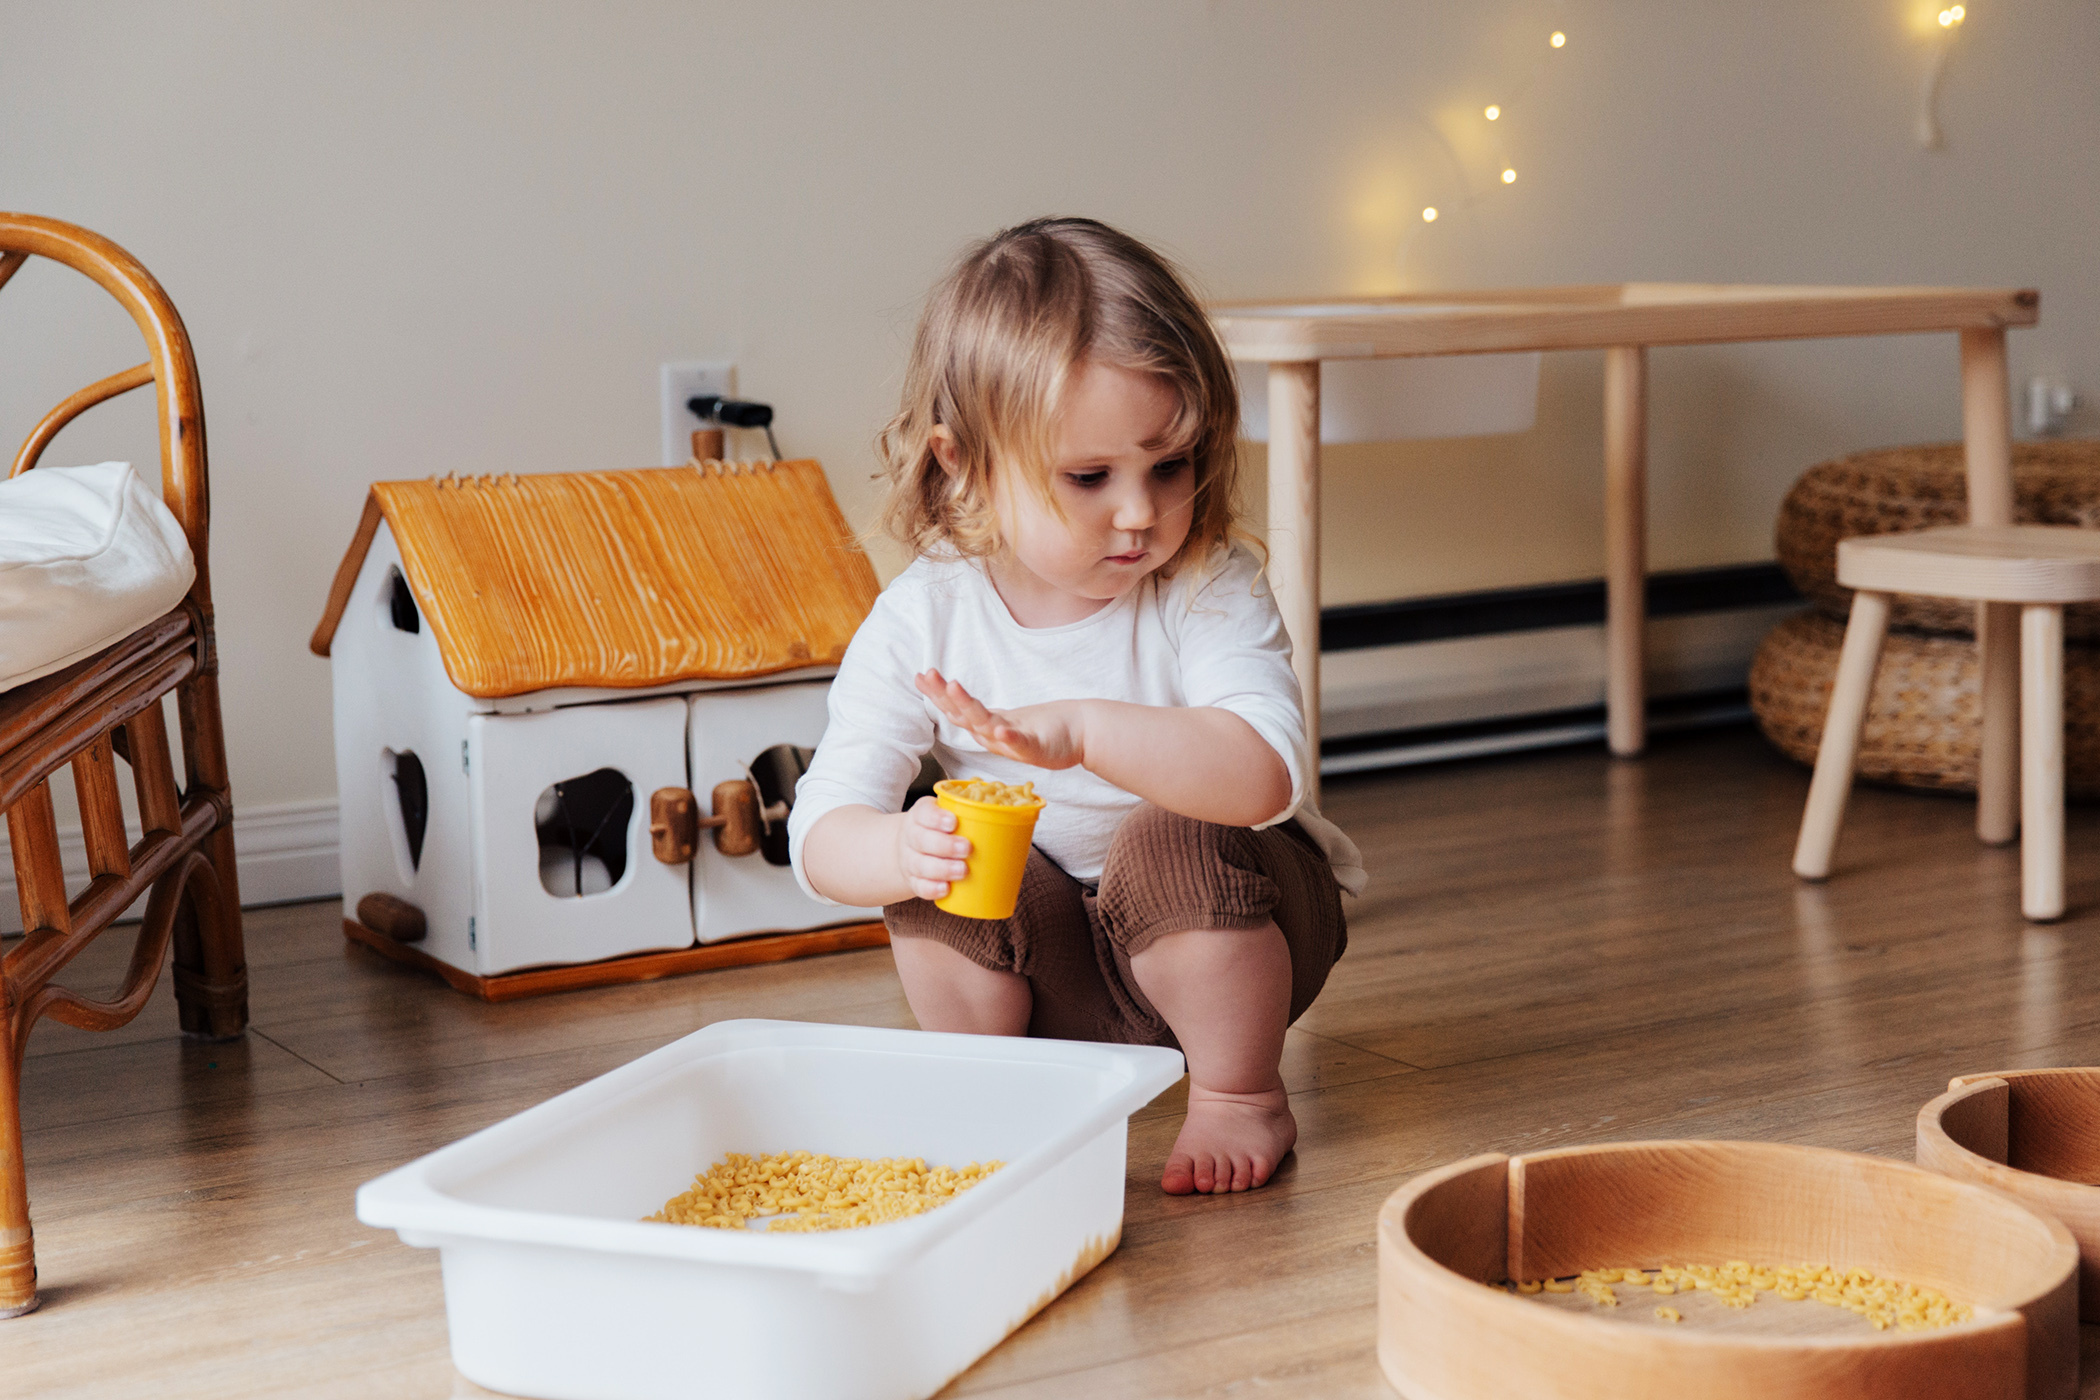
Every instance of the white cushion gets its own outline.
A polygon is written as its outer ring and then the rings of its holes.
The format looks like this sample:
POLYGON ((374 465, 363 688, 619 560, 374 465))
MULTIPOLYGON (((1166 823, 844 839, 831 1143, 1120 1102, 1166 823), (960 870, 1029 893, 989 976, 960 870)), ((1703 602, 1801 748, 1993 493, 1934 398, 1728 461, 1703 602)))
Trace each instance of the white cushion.
POLYGON ((179 604, 195 577, 195 563, 180 525, 165 504, 139 480, 128 462, 74 467, 40 467, 0 483, 0 691, 64 668, 119 640, 179 604))

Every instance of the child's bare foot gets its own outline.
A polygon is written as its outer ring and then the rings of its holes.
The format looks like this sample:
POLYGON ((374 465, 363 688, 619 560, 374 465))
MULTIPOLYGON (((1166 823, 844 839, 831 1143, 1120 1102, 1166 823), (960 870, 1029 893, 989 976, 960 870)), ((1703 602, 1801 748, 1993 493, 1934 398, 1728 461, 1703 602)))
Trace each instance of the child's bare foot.
POLYGON ((1167 1161, 1160 1183, 1167 1194, 1243 1192, 1263 1185, 1296 1141, 1296 1127, 1283 1087, 1246 1095, 1207 1090, 1191 1083, 1186 1120, 1167 1161))

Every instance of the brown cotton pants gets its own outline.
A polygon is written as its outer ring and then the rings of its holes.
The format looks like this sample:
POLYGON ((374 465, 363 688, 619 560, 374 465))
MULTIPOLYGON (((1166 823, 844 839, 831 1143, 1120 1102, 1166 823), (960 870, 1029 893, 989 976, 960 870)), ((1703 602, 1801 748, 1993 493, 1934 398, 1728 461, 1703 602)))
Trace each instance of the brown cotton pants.
POLYGON ((1000 921, 956 916, 918 899, 888 905, 883 914, 891 936, 933 938, 987 968, 1026 976, 1033 992, 1030 1036, 1178 1047, 1174 1034, 1139 989, 1129 960, 1161 935, 1195 929, 1252 929, 1274 920, 1289 947, 1293 976, 1290 1017, 1294 1021, 1310 1006, 1347 944, 1339 888, 1324 854, 1294 821, 1260 830, 1208 824, 1146 804, 1136 808, 1117 831, 1094 890, 1067 874, 1038 850, 1031 850, 1014 915, 1000 921))

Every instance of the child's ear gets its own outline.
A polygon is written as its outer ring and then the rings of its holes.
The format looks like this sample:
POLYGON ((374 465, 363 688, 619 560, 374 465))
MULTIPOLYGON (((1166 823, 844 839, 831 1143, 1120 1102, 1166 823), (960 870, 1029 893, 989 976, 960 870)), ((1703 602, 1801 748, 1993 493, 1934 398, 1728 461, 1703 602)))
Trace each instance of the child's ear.
POLYGON ((937 424, 931 429, 930 444, 937 461, 952 483, 957 479, 962 470, 960 448, 951 429, 946 424, 937 424))

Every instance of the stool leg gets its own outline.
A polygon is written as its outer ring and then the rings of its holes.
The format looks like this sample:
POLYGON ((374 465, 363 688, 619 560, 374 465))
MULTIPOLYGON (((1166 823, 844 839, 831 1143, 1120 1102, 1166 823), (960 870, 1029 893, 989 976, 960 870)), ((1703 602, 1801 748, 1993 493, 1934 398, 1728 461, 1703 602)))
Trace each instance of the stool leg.
POLYGON ((1826 878, 1848 796, 1875 672, 1888 625, 1890 602, 1888 594, 1861 590, 1855 593, 1793 863, 1795 874, 1808 880, 1826 878))
POLYGON ((2055 920, 2064 913, 2064 815, 2063 636, 2062 607, 2055 605, 2027 605, 2021 611, 2021 713, 2022 903, 2026 918, 2037 921, 2055 920))
POLYGON ((2019 723, 2021 661, 2017 609, 2014 605, 1979 603, 1976 609, 1980 675, 1981 729, 1978 781, 1977 831, 1980 841, 1994 845, 2008 844, 2018 835, 2020 742, 2019 723))

